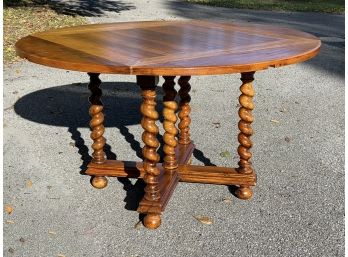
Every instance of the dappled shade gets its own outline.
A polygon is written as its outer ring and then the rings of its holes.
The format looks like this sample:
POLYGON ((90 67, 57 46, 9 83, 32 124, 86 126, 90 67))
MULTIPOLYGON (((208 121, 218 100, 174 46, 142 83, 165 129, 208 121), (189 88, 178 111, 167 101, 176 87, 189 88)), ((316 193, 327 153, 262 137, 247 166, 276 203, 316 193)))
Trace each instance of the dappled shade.
POLYGON ((114 12, 119 13, 126 10, 130 10, 135 8, 135 6, 129 3, 126 3, 122 1, 102 0, 80 0, 70 1, 58 0, 54 1, 46 0, 14 0, 16 1, 8 0, 4 0, 4 7, 28 6, 29 7, 42 6, 46 6, 50 8, 60 14, 71 15, 77 15, 89 17, 98 16, 102 16, 106 12, 114 12))

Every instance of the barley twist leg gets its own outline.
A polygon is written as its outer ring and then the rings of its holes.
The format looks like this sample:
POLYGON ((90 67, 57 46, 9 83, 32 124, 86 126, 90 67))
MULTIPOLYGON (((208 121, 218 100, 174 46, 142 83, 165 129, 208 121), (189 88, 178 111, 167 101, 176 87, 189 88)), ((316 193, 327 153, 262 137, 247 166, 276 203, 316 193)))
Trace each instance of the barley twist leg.
POLYGON ((176 114, 177 106, 175 99, 177 93, 174 87, 175 85, 174 80, 175 76, 164 76, 165 81, 162 87, 164 91, 165 95, 163 98, 163 103, 164 107, 163 112, 164 120, 163 124, 165 132, 163 138, 165 143, 163 148, 165 155, 164 160, 163 167, 167 169, 174 169, 178 167, 178 164, 175 155, 175 148, 177 145, 176 135, 178 134, 178 130, 175 125, 177 118, 176 114))
MULTIPOLYGON (((254 91, 252 83, 254 79, 254 72, 241 73, 241 78, 242 84, 240 90, 242 93, 239 98, 239 102, 241 106, 239 110, 239 114, 240 120, 238 125, 240 132, 238 136, 238 140, 240 144, 238 148, 238 153, 240 157, 238 172, 244 174, 248 174, 253 173, 253 169, 250 160, 252 156, 250 149, 252 146, 252 142, 250 138, 253 134, 253 130, 250 124, 253 122, 254 118, 252 114, 254 107, 253 101, 254 91)), ((240 185, 239 189, 236 192, 237 197, 241 199, 250 199, 253 194, 252 189, 248 186, 244 185, 240 185)))
MULTIPOLYGON (((90 82, 88 88, 91 92, 91 96, 89 97, 89 101, 91 105, 89 109, 89 113, 91 117, 90 126, 92 130, 90 136, 93 141, 92 147, 93 151, 92 156, 92 162, 100 164, 106 160, 104 148, 106 141, 103 136, 105 129, 103 124, 104 122, 103 105, 101 101, 102 91, 100 88, 101 82, 99 78, 99 74, 95 73, 88 73, 90 78, 90 82)), ((108 182, 106 178, 102 176, 103 177, 93 177, 91 183, 96 188, 101 189, 106 187, 108 182)))
POLYGON ((178 81, 178 83, 180 87, 180 89, 178 93, 180 97, 180 101, 179 106, 180 106, 180 110, 178 115, 180 119, 178 126, 180 130, 179 141, 180 144, 188 145, 191 142, 190 137, 190 127, 189 127, 191 122, 190 115, 189 117, 191 111, 190 102, 191 98, 189 94, 189 93, 191 89, 191 85, 189 84, 190 76, 181 76, 178 81))
MULTIPOLYGON (((137 84, 141 87, 142 91, 143 102, 141 105, 141 112, 143 116, 141 123, 143 130, 142 139, 144 143, 143 152, 143 165, 145 173, 144 180, 146 183, 144 198, 149 201, 159 201, 160 197, 160 193, 158 179, 160 172, 156 165, 160 159, 157 149, 159 146, 159 142, 157 139, 157 135, 159 131, 155 121, 158 120, 158 114, 155 108, 156 104, 155 97, 156 99, 156 85, 154 82, 156 77, 148 76, 137 76, 137 84)), ((160 226, 161 222, 160 213, 147 213, 144 219, 144 225, 148 228, 154 229, 160 226)))

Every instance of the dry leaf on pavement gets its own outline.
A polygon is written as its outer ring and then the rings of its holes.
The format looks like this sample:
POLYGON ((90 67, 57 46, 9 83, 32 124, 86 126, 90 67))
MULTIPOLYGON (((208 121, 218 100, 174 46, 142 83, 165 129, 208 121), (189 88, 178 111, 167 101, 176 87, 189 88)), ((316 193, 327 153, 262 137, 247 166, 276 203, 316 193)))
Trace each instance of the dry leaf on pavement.
POLYGON ((194 218, 203 224, 210 225, 213 223, 212 219, 206 216, 194 216, 194 218))
POLYGON ((135 229, 139 229, 143 227, 142 221, 138 221, 140 222, 137 222, 134 226, 135 229))
POLYGON ((220 155, 222 157, 230 157, 231 155, 232 154, 228 151, 223 151, 225 152, 221 152, 220 155))
POLYGON ((8 214, 11 214, 13 211, 13 207, 11 205, 7 205, 6 204, 5 209, 8 214))
POLYGON ((30 179, 26 181, 26 186, 29 188, 31 188, 33 184, 33 183, 30 179))
POLYGON ((224 197, 222 201, 227 204, 231 204, 232 202, 231 198, 227 197, 225 197, 225 199, 224 197))

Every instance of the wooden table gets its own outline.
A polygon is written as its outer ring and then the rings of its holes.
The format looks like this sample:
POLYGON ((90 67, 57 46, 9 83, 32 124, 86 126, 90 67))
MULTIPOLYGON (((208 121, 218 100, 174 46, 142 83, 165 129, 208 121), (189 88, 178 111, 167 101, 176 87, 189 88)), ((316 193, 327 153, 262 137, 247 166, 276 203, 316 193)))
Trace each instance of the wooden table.
POLYGON ((160 226, 162 213, 179 181, 229 185, 239 185, 236 194, 239 199, 248 199, 252 197, 251 186, 256 185, 256 175, 250 161, 252 142, 250 138, 253 133, 251 125, 254 119, 252 114, 254 90, 252 84, 255 71, 301 62, 314 57, 319 51, 321 43, 319 39, 309 34, 291 29, 249 23, 245 24, 220 22, 196 21, 153 21, 143 22, 100 24, 65 28, 34 34, 21 39, 16 44, 17 54, 32 62, 44 65, 63 69, 87 72, 90 78, 89 88, 91 92, 89 99, 91 105, 89 111, 91 118, 90 122, 93 153, 91 162, 85 174, 93 175, 92 184, 95 188, 104 188, 107 184, 107 176, 116 177, 142 178, 146 183, 145 194, 138 207, 138 212, 146 214, 144 221, 145 227, 154 229, 160 226), (195 146, 190 138, 190 86, 189 81, 191 75, 225 74, 241 72, 239 121, 238 152, 240 159, 237 168, 198 166, 190 164, 190 159, 195 146), (142 139, 144 143, 143 154, 143 162, 107 160, 103 149, 106 142, 104 136, 104 121, 101 84, 99 73, 110 73, 136 75, 136 80, 142 91, 143 102, 140 109, 143 116, 141 123, 143 130, 142 139), (160 157, 157 151, 159 144, 157 137, 159 130, 156 124, 159 116, 156 110, 156 86, 159 76, 163 76, 165 82, 162 87, 164 94, 163 101, 164 131, 164 163, 159 163, 160 157), (180 101, 176 103, 175 76, 179 76, 178 82, 180 89, 178 93, 180 101), (179 118, 178 130, 175 125, 179 118))

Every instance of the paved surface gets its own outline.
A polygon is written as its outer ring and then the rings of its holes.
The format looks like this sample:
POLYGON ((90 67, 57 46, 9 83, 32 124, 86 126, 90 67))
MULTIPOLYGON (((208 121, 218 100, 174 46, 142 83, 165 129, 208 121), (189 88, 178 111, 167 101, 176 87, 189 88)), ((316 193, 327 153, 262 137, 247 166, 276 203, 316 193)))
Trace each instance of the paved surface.
MULTIPOLYGON (((117 8, 121 1, 108 1, 108 9, 99 8, 99 17, 88 17, 93 22, 197 18, 253 21, 298 27, 322 37, 324 45, 318 57, 305 63, 256 73, 256 86, 253 161, 258 177, 258 184, 255 188, 255 197, 250 201, 242 201, 232 196, 227 187, 195 184, 179 184, 163 216, 163 224, 158 230, 134 229, 138 219, 134 203, 143 188, 141 183, 109 180, 109 186, 103 190, 94 190, 89 183, 89 177, 79 174, 88 160, 89 135, 87 107, 86 74, 48 68, 23 61, 5 68, 4 76, 4 203, 13 206, 13 214, 4 213, 4 256, 135 256, 343 256, 344 248, 344 160, 344 117, 344 16, 304 13, 262 12, 193 6, 177 2, 140 0, 123 3, 133 8, 117 8), (195 220, 194 215, 205 215, 213 219, 213 225, 204 225, 195 220), (109 10, 113 3, 119 12, 109 10), (230 204, 223 201, 224 197, 231 198, 230 204)), ((239 74, 225 76, 192 77, 192 136, 197 146, 194 163, 236 166, 237 128, 237 98, 239 94, 239 74), (231 157, 221 157, 220 152, 231 151, 231 157), (221 123, 217 129, 213 123, 221 123)), ((140 104, 139 91, 131 76, 103 76, 107 121, 108 156, 120 159, 139 159, 140 139, 141 130, 137 111, 140 104), (119 112, 117 117, 112 110, 119 112)))

